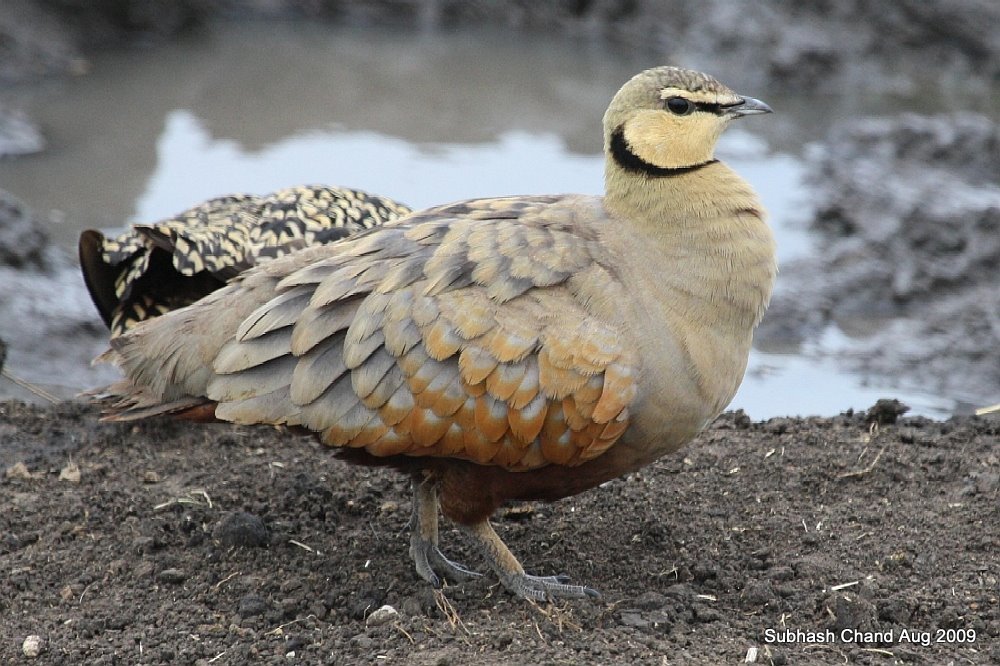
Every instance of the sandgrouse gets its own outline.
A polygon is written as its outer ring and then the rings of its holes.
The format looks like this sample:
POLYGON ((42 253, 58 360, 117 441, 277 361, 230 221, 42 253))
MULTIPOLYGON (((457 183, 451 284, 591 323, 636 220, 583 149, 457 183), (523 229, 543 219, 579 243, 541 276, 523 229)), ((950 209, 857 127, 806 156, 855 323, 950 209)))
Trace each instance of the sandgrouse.
POLYGON ((673 67, 660 67, 637 74, 618 91, 604 116, 606 196, 525 196, 465 201, 417 212, 398 222, 326 246, 310 247, 256 266, 197 303, 143 323, 113 341, 108 356, 124 370, 125 379, 108 389, 117 400, 106 419, 125 420, 159 414, 204 415, 240 424, 285 424, 309 431, 353 463, 390 466, 411 475, 414 492, 410 552, 419 575, 432 584, 476 574, 444 557, 438 545, 438 508, 476 542, 502 583, 515 595, 535 599, 597 595, 561 576, 529 576, 488 522, 493 511, 509 500, 554 500, 579 493, 656 460, 686 444, 729 403, 743 378, 754 329, 768 304, 776 271, 774 243, 758 198, 748 184, 712 154, 718 137, 732 118, 771 111, 763 102, 737 94, 707 74, 673 67))
POLYGON ((286 188, 263 196, 236 194, 211 199, 168 219, 152 224, 135 224, 113 239, 96 230, 84 230, 79 241, 79 257, 87 288, 112 336, 118 336, 138 322, 191 303, 224 285, 229 279, 263 259, 277 257, 306 246, 332 242, 377 225, 399 219, 410 212, 408 206, 355 189, 310 185, 286 188))

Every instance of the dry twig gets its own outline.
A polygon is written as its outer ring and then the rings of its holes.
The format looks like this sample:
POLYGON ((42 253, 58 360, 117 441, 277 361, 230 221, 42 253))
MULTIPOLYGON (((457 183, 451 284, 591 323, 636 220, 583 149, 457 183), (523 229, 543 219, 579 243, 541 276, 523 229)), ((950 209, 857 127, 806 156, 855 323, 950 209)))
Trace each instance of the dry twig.
POLYGON ((471 633, 465 625, 453 604, 447 598, 442 589, 435 589, 434 594, 435 604, 453 629, 460 628, 467 634, 471 635, 471 633))
POLYGON ((885 450, 884 445, 876 455, 869 465, 862 469, 849 472, 845 472, 837 475, 837 478, 846 478, 862 476, 871 472, 875 467, 885 450))
POLYGON ((22 379, 12 374, 6 370, 1 370, 0 375, 6 378, 16 385, 41 398, 53 404, 57 403, 61 401, 58 397, 40 386, 22 379))

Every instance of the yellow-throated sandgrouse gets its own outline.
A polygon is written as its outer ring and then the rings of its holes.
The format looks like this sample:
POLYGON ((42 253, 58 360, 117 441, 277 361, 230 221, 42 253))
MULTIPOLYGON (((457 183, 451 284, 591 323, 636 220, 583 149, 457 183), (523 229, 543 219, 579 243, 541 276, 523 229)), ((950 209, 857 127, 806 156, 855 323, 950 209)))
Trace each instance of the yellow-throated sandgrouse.
POLYGON ((776 272, 775 249, 760 202, 748 184, 712 154, 718 137, 732 119, 771 111, 763 102, 737 94, 705 73, 661 66, 636 75, 614 97, 604 117, 606 196, 556 195, 471 200, 426 210, 362 235, 265 262, 195 304, 143 323, 113 341, 110 355, 127 377, 110 391, 119 398, 108 418, 124 420, 160 413, 205 414, 240 424, 286 424, 308 430, 354 463, 390 465, 413 476, 414 499, 410 551, 419 574, 432 583, 473 573, 445 558, 438 548, 438 508, 477 542, 493 570, 513 594, 536 599, 597 594, 560 576, 529 576, 490 525, 491 512, 509 500, 554 500, 576 494, 642 466, 686 444, 729 403, 743 378, 753 330, 767 306, 776 272))

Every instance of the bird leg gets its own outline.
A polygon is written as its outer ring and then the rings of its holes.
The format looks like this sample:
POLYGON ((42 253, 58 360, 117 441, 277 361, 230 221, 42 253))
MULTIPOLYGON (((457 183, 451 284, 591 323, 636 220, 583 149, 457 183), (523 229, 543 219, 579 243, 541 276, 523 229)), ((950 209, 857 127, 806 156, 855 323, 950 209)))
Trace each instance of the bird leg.
POLYGON ((419 575, 426 580, 436 589, 441 588, 441 580, 435 569, 454 581, 477 577, 482 575, 448 559, 440 552, 438 545, 438 505, 437 492, 433 483, 424 479, 414 478, 412 483, 413 487, 413 510, 410 523, 411 532, 410 547, 410 554, 419 575))
POLYGON ((521 564, 506 546, 487 520, 469 525, 461 525, 462 530, 475 540, 503 585, 512 593, 520 597, 538 601, 547 601, 557 598, 598 598, 600 593, 589 587, 567 584, 570 578, 566 575, 546 576, 534 576, 526 574, 521 564))

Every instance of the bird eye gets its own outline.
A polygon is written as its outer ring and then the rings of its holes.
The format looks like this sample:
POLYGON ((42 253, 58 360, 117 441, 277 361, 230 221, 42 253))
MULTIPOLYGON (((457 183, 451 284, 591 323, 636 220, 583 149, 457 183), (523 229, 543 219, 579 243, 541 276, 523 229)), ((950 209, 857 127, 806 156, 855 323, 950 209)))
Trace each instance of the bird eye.
POLYGON ((681 97, 671 97, 666 102, 666 106, 669 111, 677 115, 688 115, 693 111, 695 107, 693 103, 686 99, 681 97))

